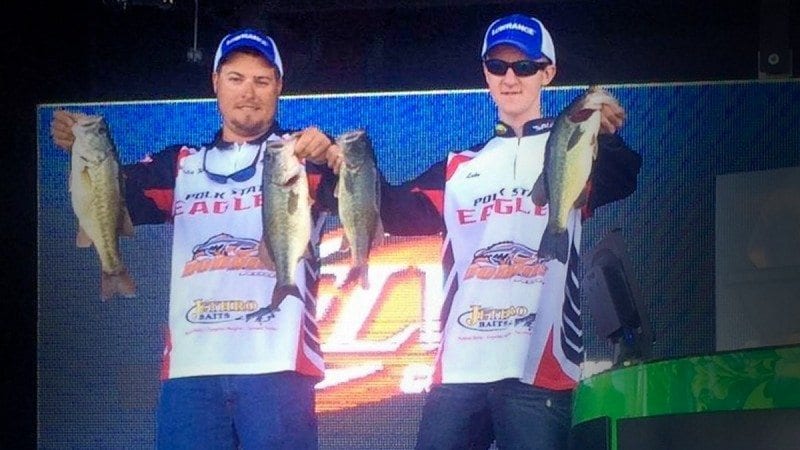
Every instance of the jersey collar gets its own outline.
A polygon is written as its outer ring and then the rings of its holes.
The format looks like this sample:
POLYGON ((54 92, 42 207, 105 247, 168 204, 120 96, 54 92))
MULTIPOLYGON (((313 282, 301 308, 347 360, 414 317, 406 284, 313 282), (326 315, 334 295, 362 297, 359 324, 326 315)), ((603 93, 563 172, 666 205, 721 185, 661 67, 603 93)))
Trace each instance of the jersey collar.
MULTIPOLYGON (((554 120, 551 118, 539 118, 526 122, 523 127, 523 136, 530 136, 548 132, 552 127, 554 120)), ((495 126, 495 136, 500 137, 517 137, 512 127, 502 121, 498 121, 495 126)))

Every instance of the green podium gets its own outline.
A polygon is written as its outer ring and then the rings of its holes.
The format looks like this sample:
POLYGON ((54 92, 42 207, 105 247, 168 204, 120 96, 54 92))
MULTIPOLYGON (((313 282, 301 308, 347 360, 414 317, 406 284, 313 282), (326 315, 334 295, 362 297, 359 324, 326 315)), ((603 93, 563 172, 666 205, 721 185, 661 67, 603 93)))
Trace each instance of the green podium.
POLYGON ((759 448, 770 449, 785 448, 800 449, 800 344, 717 353, 709 355, 650 362, 607 371, 582 380, 575 391, 573 410, 573 448, 587 449, 594 448, 624 449, 631 448, 759 448), (597 433, 607 433, 605 438, 597 433))

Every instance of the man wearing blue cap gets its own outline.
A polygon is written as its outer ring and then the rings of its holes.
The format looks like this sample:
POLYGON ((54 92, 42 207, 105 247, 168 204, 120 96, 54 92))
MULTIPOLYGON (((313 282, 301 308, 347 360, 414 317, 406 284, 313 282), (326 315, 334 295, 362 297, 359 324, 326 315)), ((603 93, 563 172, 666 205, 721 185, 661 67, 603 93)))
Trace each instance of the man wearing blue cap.
MULTIPOLYGON (((317 449, 314 385, 322 378, 324 368, 314 310, 319 260, 310 256, 297 280, 301 298, 289 296, 271 316, 255 321, 249 314, 269 305, 275 282, 274 267, 259 258, 259 244, 262 238, 262 170, 266 143, 290 135, 274 121, 283 80, 283 65, 274 40, 259 31, 245 28, 223 37, 215 56, 212 82, 222 120, 222 127, 209 145, 197 147, 176 145, 147 157, 144 161, 124 166, 126 203, 134 224, 173 222, 174 226, 168 333, 162 368, 162 387, 156 411, 158 449, 317 449)), ((336 178, 331 168, 340 162, 329 138, 315 127, 292 133, 296 139, 295 154, 306 161, 310 190, 316 201, 309 221, 324 221, 324 209, 335 210, 332 193, 336 178)), ((72 127, 82 114, 62 111, 56 113, 50 128, 56 145, 69 151, 74 141, 72 127)))
POLYGON ((441 314, 442 335, 433 370, 431 389, 426 398, 416 449, 484 449, 495 440, 501 449, 557 449, 566 447, 571 411, 571 392, 579 378, 583 351, 577 271, 581 223, 595 208, 630 195, 634 191, 641 160, 614 132, 623 124, 624 112, 616 103, 601 106, 602 126, 587 207, 569 212, 569 257, 566 262, 538 255, 537 248, 548 221, 548 208, 534 205, 530 190, 543 170, 545 145, 554 121, 541 115, 540 90, 552 81, 556 73, 556 56, 551 36, 539 19, 517 14, 495 20, 486 31, 481 52, 485 79, 499 116, 493 137, 484 143, 450 155, 412 181, 385 189, 382 204, 411 214, 396 218, 394 225, 409 235, 443 231, 444 302, 441 314))

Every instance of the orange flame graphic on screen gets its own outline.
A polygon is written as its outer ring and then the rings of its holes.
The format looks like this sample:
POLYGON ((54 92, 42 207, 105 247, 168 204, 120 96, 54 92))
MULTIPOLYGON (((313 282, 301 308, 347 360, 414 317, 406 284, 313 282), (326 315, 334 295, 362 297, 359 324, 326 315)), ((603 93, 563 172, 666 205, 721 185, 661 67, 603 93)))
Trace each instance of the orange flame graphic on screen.
POLYGON ((439 341, 439 314, 442 302, 441 238, 437 236, 407 238, 395 237, 387 238, 382 246, 376 248, 370 253, 369 268, 370 287, 366 290, 357 287, 349 291, 340 291, 337 286, 345 277, 349 268, 349 259, 346 254, 338 258, 335 254, 341 240, 341 231, 326 234, 321 244, 321 255, 325 261, 322 268, 317 313, 326 365, 325 379, 317 385, 317 412, 332 412, 380 401, 405 393, 420 392, 429 385, 436 348, 439 341))

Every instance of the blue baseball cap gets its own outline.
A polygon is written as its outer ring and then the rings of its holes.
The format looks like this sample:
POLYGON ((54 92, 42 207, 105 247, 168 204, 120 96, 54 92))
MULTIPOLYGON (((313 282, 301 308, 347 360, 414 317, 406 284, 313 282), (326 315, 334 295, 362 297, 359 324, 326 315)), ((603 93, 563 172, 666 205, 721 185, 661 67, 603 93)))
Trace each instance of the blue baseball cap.
POLYGON ((257 30, 251 29, 243 29, 231 33, 225 36, 221 41, 215 55, 213 69, 215 73, 218 70, 220 62, 230 55, 233 52, 242 48, 248 48, 254 50, 263 56, 278 69, 280 76, 283 77, 283 71, 281 58, 276 45, 272 38, 257 30))
POLYGON ((481 54, 481 58, 485 59, 487 53, 493 48, 498 45, 504 44, 516 47, 532 60, 537 60, 543 56, 549 59, 552 64, 556 64, 555 52, 552 39, 548 31, 538 19, 520 14, 515 14, 495 20, 488 28, 484 37, 481 54))

